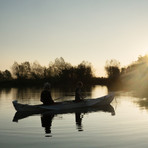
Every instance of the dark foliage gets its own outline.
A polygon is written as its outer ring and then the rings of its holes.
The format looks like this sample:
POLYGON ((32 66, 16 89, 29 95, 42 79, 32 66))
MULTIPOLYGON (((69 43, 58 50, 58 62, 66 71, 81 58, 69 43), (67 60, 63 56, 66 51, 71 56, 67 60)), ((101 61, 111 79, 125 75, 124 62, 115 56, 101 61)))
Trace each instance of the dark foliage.
POLYGON ((48 67, 44 67, 39 64, 38 62, 30 63, 27 61, 20 64, 19 65, 16 61, 12 66, 12 74, 7 70, 3 72, 0 72, 0 82, 2 85, 0 86, 3 86, 7 84, 15 86, 20 85, 37 85, 47 81, 50 81, 53 85, 56 84, 64 84, 75 83, 78 81, 82 81, 85 83, 91 83, 94 77, 92 66, 91 64, 85 61, 84 61, 77 66, 73 66, 69 63, 65 62, 65 61, 62 57, 60 58, 56 58, 54 62, 50 62, 49 66, 48 67))

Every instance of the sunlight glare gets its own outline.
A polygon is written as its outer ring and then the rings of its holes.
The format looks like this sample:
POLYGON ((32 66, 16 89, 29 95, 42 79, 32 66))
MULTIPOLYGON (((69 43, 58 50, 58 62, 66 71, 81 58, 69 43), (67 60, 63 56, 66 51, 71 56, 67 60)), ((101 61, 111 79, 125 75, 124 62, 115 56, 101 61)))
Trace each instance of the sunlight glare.
POLYGON ((147 50, 146 48, 141 51, 141 56, 143 56, 148 55, 148 48, 147 50))

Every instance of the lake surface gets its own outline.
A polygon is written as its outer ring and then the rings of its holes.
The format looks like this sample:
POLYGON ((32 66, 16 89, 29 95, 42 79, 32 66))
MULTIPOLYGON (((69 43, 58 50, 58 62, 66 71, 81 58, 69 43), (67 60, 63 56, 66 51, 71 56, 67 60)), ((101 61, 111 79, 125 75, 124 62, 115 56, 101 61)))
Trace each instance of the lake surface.
MULTIPOLYGON (((25 148, 30 148, 34 147, 38 148, 42 147, 43 148, 49 147, 54 148, 99 148, 97 147, 104 148, 148 148, 148 102, 147 98, 138 98, 135 94, 128 92, 116 92, 114 101, 111 104, 110 108, 104 109, 97 109, 90 112, 74 113, 54 115, 53 116, 49 115, 45 116, 38 114, 27 117, 17 121, 16 119, 14 122, 14 117, 16 112, 12 105, 12 101, 17 99, 20 103, 35 104, 39 104, 41 88, 13 88, 9 89, 1 89, 0 92, 0 148, 14 147, 25 148)), ((57 88, 52 88, 52 95, 54 99, 60 98, 56 101, 67 100, 73 100, 74 98, 73 94, 74 94, 73 90, 68 88, 61 89, 57 88)), ((107 87, 98 86, 94 86, 87 89, 85 93, 86 98, 93 98, 105 95, 109 93, 107 87)))

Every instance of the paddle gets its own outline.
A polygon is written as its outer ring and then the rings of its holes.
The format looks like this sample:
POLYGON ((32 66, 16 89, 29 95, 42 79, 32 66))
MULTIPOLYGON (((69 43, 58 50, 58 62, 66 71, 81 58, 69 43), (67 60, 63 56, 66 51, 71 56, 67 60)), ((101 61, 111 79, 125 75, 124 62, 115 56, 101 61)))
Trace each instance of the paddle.
MULTIPOLYGON (((56 101, 56 100, 60 100, 68 96, 76 96, 74 95, 67 95, 53 99, 56 101)), ((83 96, 82 99, 83 100, 85 100, 87 96, 83 96)))
POLYGON ((64 95, 63 97, 59 97, 53 100, 59 100, 64 98, 64 95))
POLYGON ((70 95, 67 94, 64 96, 53 99, 55 100, 59 100, 69 96, 69 97, 74 96, 76 96, 74 94, 70 94, 70 95))

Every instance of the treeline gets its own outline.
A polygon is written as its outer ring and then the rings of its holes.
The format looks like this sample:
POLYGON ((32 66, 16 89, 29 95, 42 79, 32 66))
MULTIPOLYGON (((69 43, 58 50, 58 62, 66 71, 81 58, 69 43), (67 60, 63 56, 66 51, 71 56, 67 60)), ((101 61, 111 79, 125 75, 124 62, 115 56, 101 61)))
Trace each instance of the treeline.
POLYGON ((137 60, 137 61, 134 62, 125 68, 122 68, 122 72, 123 70, 121 77, 122 82, 127 89, 136 90, 135 92, 141 96, 146 96, 144 95, 148 96, 148 56, 146 55, 144 56, 139 56, 137 60))
POLYGON ((0 71, 0 81, 5 81, 12 80, 12 75, 10 71, 6 70, 4 71, 0 71))
POLYGON ((32 63, 28 62, 19 63, 15 62, 14 63, 11 68, 11 72, 7 70, 3 71, 0 71, 0 86, 8 85, 9 86, 20 85, 24 86, 25 85, 35 85, 40 84, 47 81, 51 82, 53 84, 63 85, 64 84, 70 84, 74 85, 77 81, 81 81, 86 84, 97 84, 104 85, 108 86, 109 89, 124 89, 137 90, 137 92, 146 93, 147 93, 148 87, 148 56, 146 55, 144 56, 139 56, 137 60, 133 62, 129 65, 125 67, 120 67, 120 62, 114 59, 110 60, 111 61, 106 61, 105 68, 104 66, 107 76, 108 77, 96 77, 94 74, 94 70, 92 64, 86 61, 81 62, 81 63, 76 66, 74 66, 67 62, 61 57, 62 58, 56 58, 54 62, 50 62, 48 67, 42 66, 37 62, 32 63))
POLYGON ((54 62, 50 62, 49 66, 48 67, 42 66, 37 62, 31 63, 27 61, 20 64, 16 62, 15 61, 11 68, 11 72, 7 70, 3 72, 1 70, 0 73, 0 82, 4 84, 7 82, 10 84, 34 84, 41 83, 44 81, 49 81, 54 84, 61 84, 70 83, 74 83, 78 81, 82 81, 85 83, 92 83, 94 80, 94 74, 92 64, 86 61, 84 61, 82 62, 76 66, 72 66, 71 64, 67 62, 61 57, 62 58, 56 58, 54 62))
POLYGON ((111 60, 106 62, 106 66, 105 67, 108 77, 108 87, 111 89, 117 89, 132 90, 138 95, 142 97, 143 96, 148 96, 148 55, 144 55, 146 56, 139 56, 137 60, 133 62, 129 65, 125 67, 120 67, 120 62, 119 62, 116 60, 111 60))

